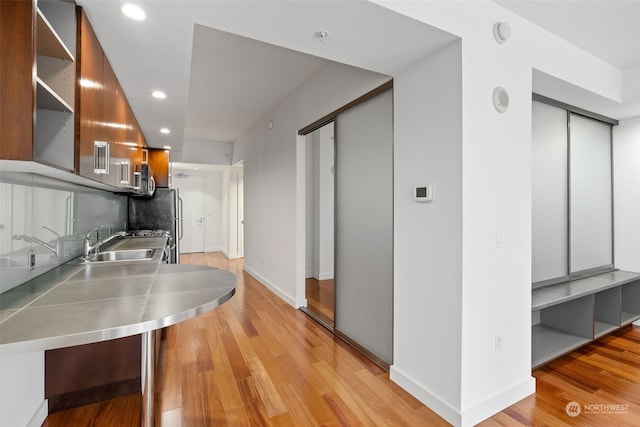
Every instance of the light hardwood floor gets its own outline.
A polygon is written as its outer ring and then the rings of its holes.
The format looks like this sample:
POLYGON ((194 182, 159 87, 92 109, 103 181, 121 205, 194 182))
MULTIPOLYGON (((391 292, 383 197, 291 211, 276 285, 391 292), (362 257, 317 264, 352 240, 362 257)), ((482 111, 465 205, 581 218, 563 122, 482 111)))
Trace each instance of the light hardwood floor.
MULTIPOLYGON (((298 310, 291 307, 243 272, 241 260, 228 260, 218 253, 182 256, 182 263, 204 264, 231 270, 238 276, 238 293, 218 309, 168 328, 165 351, 160 361, 162 368, 157 381, 156 425, 165 427, 188 426, 448 426, 445 421, 389 380, 388 374, 358 354, 298 310)), ((484 427, 509 426, 640 426, 640 327, 629 327, 557 360, 535 371, 538 392, 480 424, 484 427), (571 400, 581 404, 582 413, 574 418, 567 415, 565 408, 571 400), (597 405, 618 405, 616 408, 597 405)), ((50 415, 43 426, 135 426, 139 423, 140 395, 132 395, 50 415)))

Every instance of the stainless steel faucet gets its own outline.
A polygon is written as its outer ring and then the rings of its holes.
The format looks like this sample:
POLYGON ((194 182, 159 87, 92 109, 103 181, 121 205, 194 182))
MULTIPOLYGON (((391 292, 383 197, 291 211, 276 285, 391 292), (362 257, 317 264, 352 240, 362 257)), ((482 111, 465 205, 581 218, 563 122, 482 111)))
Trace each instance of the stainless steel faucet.
POLYGON ((124 236, 127 232, 122 231, 111 234, 111 226, 107 227, 102 226, 93 229, 85 235, 84 244, 84 251, 83 258, 85 259, 89 258, 91 252, 95 252, 97 254, 99 251, 100 246, 120 236, 124 236), (99 230, 104 228, 108 228, 109 236, 105 239, 99 239, 99 230), (91 246, 91 235, 95 232, 96 234, 96 243, 91 246))
POLYGON ((84 248, 83 257, 88 258, 91 252, 95 250, 97 254, 99 247, 103 242, 99 238, 99 234, 100 226, 91 230, 85 235, 84 242, 84 248), (91 246, 91 235, 95 232, 96 234, 96 243, 91 246))
POLYGON ((36 243, 43 247, 47 249, 57 256, 59 255, 58 252, 58 248, 53 246, 50 244, 39 239, 35 237, 27 236, 22 234, 18 234, 13 236, 12 237, 13 240, 22 240, 26 242, 32 243, 36 243))

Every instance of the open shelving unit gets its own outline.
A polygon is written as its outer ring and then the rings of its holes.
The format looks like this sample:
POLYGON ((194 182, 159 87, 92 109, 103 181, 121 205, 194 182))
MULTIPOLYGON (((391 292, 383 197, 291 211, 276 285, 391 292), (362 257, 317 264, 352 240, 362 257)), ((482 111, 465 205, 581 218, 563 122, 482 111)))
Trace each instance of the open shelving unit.
POLYGON ((42 55, 61 59, 73 62, 74 60, 74 56, 40 9, 37 9, 37 24, 36 28, 37 34, 37 51, 39 55, 42 55))
POLYGON ((532 290, 532 367, 536 368, 579 347, 633 322, 640 319, 640 273, 619 270, 598 275, 532 290))
POLYGON ((73 113, 73 108, 53 90, 39 77, 37 77, 37 105, 39 109, 44 109, 49 110, 60 111, 69 113, 73 113))
POLYGON ((74 127, 76 27, 75 6, 68 1, 38 1, 36 24, 37 75, 36 80, 36 108, 34 152, 35 160, 71 171, 74 167, 74 127))
POLYGON ((626 325, 640 319, 640 281, 636 282, 630 283, 621 287, 622 310, 621 315, 621 325, 626 325))

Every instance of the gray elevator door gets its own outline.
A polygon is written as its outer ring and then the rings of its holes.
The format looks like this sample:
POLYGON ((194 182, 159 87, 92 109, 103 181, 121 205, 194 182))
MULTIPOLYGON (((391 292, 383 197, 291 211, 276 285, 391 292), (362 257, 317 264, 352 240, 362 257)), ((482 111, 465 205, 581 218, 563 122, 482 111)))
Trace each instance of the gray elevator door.
POLYGON ((392 90, 388 90, 338 115, 336 122, 336 172, 335 301, 335 329, 375 356, 388 364, 392 364, 392 330, 393 264, 393 119, 392 90))

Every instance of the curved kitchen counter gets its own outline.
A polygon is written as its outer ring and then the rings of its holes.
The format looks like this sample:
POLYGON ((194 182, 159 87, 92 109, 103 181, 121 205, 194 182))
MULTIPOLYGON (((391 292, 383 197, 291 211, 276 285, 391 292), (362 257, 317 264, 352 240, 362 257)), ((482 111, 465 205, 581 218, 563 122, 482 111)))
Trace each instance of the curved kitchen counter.
POLYGON ((148 332, 180 322, 217 307, 234 295, 237 283, 236 278, 231 272, 207 266, 166 264, 150 262, 84 263, 72 261, 0 295, 0 355, 5 355, 59 348, 107 340, 148 332))

